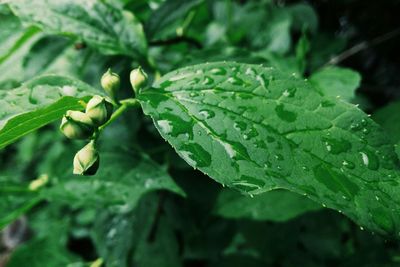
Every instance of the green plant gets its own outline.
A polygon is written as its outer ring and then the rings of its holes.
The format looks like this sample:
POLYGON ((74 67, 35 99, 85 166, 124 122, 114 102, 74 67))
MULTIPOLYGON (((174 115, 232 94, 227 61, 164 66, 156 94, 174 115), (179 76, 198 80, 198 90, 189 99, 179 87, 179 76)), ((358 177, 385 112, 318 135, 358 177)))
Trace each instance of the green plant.
POLYGON ((323 65, 342 51, 347 40, 331 38, 331 45, 320 45, 326 35, 318 31, 318 17, 311 5, 300 3, 280 6, 271 1, 243 1, 169 0, 165 1, 89 0, 12 0, 0 5, 0 155, 1 211, 0 224, 6 234, 12 226, 32 230, 32 238, 13 251, 8 266, 67 266, 263 266, 294 266, 332 266, 328 262, 345 266, 372 264, 391 267, 398 263, 397 241, 400 237, 400 175, 397 145, 399 132, 393 125, 398 121, 398 105, 390 105, 369 116, 363 110, 375 111, 355 93, 361 82, 361 75, 350 68, 323 65), (386 239, 393 240, 389 249, 383 247, 386 239), (291 257, 282 257, 290 250, 295 251, 291 257))

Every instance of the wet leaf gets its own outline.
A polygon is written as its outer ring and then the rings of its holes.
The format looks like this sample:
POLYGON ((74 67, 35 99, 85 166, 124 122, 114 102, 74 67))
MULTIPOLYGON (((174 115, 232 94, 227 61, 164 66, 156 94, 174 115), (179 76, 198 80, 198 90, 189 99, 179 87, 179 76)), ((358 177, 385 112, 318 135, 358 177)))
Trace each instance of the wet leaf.
POLYGON ((394 143, 400 142, 400 102, 393 102, 382 108, 378 110, 372 114, 372 118, 386 130, 389 135, 389 136, 394 143))
POLYGON ((70 109, 82 109, 82 105, 79 102, 83 97, 102 93, 87 84, 72 78, 54 75, 46 75, 30 80, 19 87, 11 90, 0 90, 0 149, 15 141, 21 137, 41 127, 61 118, 66 111, 70 109))
POLYGON ((400 214, 393 212, 400 205, 398 180, 399 170, 398 160, 392 145, 379 126, 355 106, 338 99, 320 95, 306 82, 273 69, 254 65, 234 63, 212 63, 192 66, 166 74, 149 89, 142 92, 139 96, 144 111, 152 117, 157 128, 161 134, 187 163, 207 174, 218 182, 251 194, 256 194, 279 188, 287 189, 307 196, 313 200, 343 213, 361 225, 377 232, 397 235, 400 229, 400 214))
POLYGON ((147 45, 142 25, 132 13, 124 10, 118 9, 105 1, 95 0, 86 1, 72 0, 39 0, 35 1, 25 0, 12 0, 10 4, 15 14, 27 23, 36 25, 45 31, 54 34, 60 34, 73 37, 81 40, 105 54, 110 55, 120 54, 134 57, 146 55, 147 45))
POLYGON ((321 209, 321 205, 309 200, 303 196, 284 190, 274 190, 250 197, 239 193, 233 190, 226 189, 221 192, 217 200, 214 210, 215 214, 226 218, 239 219, 250 219, 263 221, 264 220, 280 222, 286 221, 294 218, 304 213, 321 209))
POLYGON ((63 169, 59 170, 62 176, 59 181, 52 187, 42 192, 42 196, 48 200, 56 202, 69 203, 74 206, 83 206, 102 207, 107 206, 120 208, 124 210, 130 210, 134 208, 142 196, 147 193, 158 190, 168 190, 184 196, 184 192, 177 186, 173 180, 163 168, 143 154, 126 152, 128 151, 118 150, 118 152, 110 152, 102 151, 100 157, 100 167, 96 175, 89 178, 72 175, 72 161, 67 171, 63 169))
POLYGON ((345 68, 333 67, 329 67, 321 70, 313 74, 310 78, 311 83, 319 89, 324 95, 336 97, 339 96, 345 100, 350 101, 354 98, 356 89, 359 87, 361 80, 360 74, 350 69, 345 68))

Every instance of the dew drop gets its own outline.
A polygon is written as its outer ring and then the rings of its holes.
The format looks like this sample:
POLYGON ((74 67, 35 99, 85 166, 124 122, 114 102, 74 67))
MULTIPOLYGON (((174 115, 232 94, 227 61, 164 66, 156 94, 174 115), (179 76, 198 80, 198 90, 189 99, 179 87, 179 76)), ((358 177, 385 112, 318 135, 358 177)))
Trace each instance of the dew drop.
POLYGON ((354 169, 355 165, 353 162, 348 161, 344 160, 342 163, 343 166, 349 169, 354 169))
POLYGON ((204 85, 212 85, 214 82, 215 81, 211 78, 207 76, 206 76, 203 82, 201 83, 204 85))
POLYGON ((256 71, 252 68, 248 67, 250 68, 247 68, 245 74, 248 75, 252 76, 256 76, 256 71))
POLYGON ((362 152, 360 152, 362 159, 364 165, 367 166, 369 165, 369 159, 366 153, 362 152))
POLYGON ((228 79, 227 81, 232 84, 234 85, 238 85, 239 86, 244 85, 244 81, 241 79, 235 76, 233 76, 229 78, 228 79))
POLYGON ((234 158, 236 156, 236 152, 233 148, 232 145, 231 145, 227 143, 222 141, 223 140, 218 140, 219 142, 224 148, 226 152, 230 158, 234 158))
POLYGON ((267 88, 269 85, 269 81, 262 75, 258 75, 257 74, 256 79, 260 84, 263 88, 267 89, 267 88))
POLYGON ((72 86, 64 86, 60 88, 60 93, 63 95, 68 96, 72 96, 76 95, 77 91, 77 88, 72 86))
POLYGON ((215 75, 224 75, 226 74, 226 70, 222 68, 214 68, 210 70, 211 73, 215 75))
POLYGON ((214 117, 215 117, 215 113, 213 111, 204 109, 202 110, 198 113, 206 119, 210 119, 214 117))
POLYGON ((165 134, 170 134, 172 132, 173 128, 173 127, 170 121, 166 120, 159 120, 158 122, 157 120, 157 125, 159 126, 161 131, 165 134))

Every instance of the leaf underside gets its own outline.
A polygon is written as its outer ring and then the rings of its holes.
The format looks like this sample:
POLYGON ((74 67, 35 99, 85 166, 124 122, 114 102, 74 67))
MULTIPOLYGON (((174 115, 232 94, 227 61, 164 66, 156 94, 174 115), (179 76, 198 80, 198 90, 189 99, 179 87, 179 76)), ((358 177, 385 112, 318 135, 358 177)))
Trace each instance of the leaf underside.
POLYGON ((152 117, 157 128, 161 134, 187 163, 200 170, 219 182, 249 194, 256 194, 279 188, 287 189, 305 195, 329 208, 342 212, 361 225, 379 233, 396 234, 400 231, 400 214, 396 212, 400 206, 398 173, 399 165, 393 147, 380 127, 358 108, 339 99, 322 96, 307 82, 264 66, 224 62, 192 66, 174 71, 165 75, 148 90, 143 91, 139 96, 144 112, 152 117))

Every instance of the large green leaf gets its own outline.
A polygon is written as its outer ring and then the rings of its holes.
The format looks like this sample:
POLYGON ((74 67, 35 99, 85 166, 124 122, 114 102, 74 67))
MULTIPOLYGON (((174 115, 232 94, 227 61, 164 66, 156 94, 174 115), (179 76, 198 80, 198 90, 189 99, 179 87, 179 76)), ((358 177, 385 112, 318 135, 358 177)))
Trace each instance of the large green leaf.
POLYGON ((105 1, 97 0, 84 1, 76 0, 12 0, 10 4, 15 14, 25 22, 36 25, 49 33, 62 34, 74 37, 81 39, 105 54, 110 55, 121 54, 135 57, 146 54, 147 46, 142 25, 132 13, 117 8, 109 4, 105 1))
POLYGON ((214 209, 215 214, 228 218, 239 219, 267 220, 271 221, 282 222, 292 219, 306 212, 313 211, 321 209, 322 206, 298 194, 296 194, 286 190, 274 190, 257 195, 251 198, 233 190, 226 189, 221 191, 214 209))
POLYGON ((157 128, 161 134, 189 164, 207 174, 219 182, 252 194, 256 194, 278 188, 284 188, 304 195, 328 207, 342 212, 360 224, 380 233, 398 234, 400 230, 400 214, 394 212, 400 205, 398 174, 398 159, 391 144, 379 126, 355 106, 338 99, 320 95, 306 82, 273 69, 254 65, 234 63, 213 63, 193 66, 171 72, 156 82, 151 89, 143 91, 139 96, 145 113, 151 115, 157 128))
POLYGON ((10 90, 0 90, 0 149, 15 141, 21 137, 35 130, 60 118, 68 109, 83 109, 80 100, 83 97, 101 93, 89 85, 72 78, 54 75, 47 75, 35 78, 27 82, 20 87, 10 90))
POLYGON ((136 153, 132 153, 122 150, 115 152, 101 152, 100 167, 96 175, 90 178, 72 175, 72 160, 69 164, 68 170, 61 169, 63 176, 54 186, 42 192, 43 197, 51 201, 67 203, 74 206, 83 206, 102 207, 106 206, 115 207, 121 207, 125 210, 130 210, 134 208, 142 196, 147 193, 158 190, 169 190, 184 196, 184 192, 179 188, 168 174, 165 169, 160 166, 144 155, 136 153))

